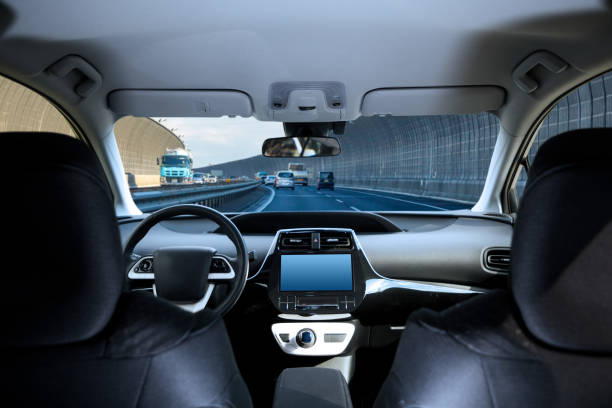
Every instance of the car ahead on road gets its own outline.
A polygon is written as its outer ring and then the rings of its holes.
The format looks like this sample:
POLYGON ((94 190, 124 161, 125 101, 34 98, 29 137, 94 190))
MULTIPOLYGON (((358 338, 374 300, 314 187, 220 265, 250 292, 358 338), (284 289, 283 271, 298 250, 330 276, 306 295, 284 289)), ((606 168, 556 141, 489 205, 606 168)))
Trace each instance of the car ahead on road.
POLYGON ((205 177, 203 173, 194 173, 193 178, 193 184, 204 184, 204 177, 205 177))
POLYGON ((255 174, 255 179, 263 184, 264 184, 267 176, 268 175, 266 171, 260 171, 255 174))
POLYGON ((4 151, 3 164, 20 175, 5 178, 5 206, 25 216, 5 215, 5 260, 37 259, 44 267, 14 268, 1 274, 0 342, 3 406, 116 407, 389 407, 409 406, 475 408, 542 407, 609 407, 612 400, 612 263, 612 148, 612 4, 611 0, 311 1, 216 1, 0 0, 0 128, 4 151), (159 188, 160 154, 181 147, 220 180, 209 187, 159 188), (292 172, 289 163, 304 164, 313 185, 285 192, 253 182, 225 184, 228 175, 254 174, 262 168, 292 172), (315 190, 315 177, 332 169, 343 183, 342 194, 315 190))
POLYGON ((274 175, 270 175, 266 176, 264 184, 267 185, 273 185, 275 184, 276 176, 274 175))
POLYGON ((334 177, 334 173, 332 172, 327 172, 324 171, 320 172, 317 184, 317 190, 324 189, 329 189, 333 191, 335 186, 334 177))
POLYGON ((210 184, 214 184, 218 182, 218 177, 212 175, 207 177, 204 180, 205 182, 210 184))
POLYGON ((274 183, 275 189, 284 188, 289 188, 293 190, 295 189, 294 176, 292 172, 288 171, 280 171, 276 173, 276 177, 274 183))

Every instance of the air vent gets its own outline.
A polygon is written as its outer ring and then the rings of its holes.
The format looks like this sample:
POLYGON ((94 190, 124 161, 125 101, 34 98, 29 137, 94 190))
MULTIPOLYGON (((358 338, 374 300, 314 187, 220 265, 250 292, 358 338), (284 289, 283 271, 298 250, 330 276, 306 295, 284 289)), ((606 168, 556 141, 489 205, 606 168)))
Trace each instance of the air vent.
POLYGON ((350 238, 341 236, 335 237, 334 235, 329 237, 321 237, 321 248, 345 248, 350 247, 350 238))
POLYGON ((281 249, 311 249, 311 233, 299 233, 297 234, 288 234, 281 237, 281 241, 280 245, 281 249))
POLYGON ((490 248, 484 251, 484 264, 485 268, 491 271, 503 273, 509 273, 511 264, 511 255, 510 248, 490 248))
POLYGON ((322 231, 320 238, 320 246, 322 250, 344 250, 348 249, 352 246, 351 241, 350 234, 345 233, 338 231, 322 231))

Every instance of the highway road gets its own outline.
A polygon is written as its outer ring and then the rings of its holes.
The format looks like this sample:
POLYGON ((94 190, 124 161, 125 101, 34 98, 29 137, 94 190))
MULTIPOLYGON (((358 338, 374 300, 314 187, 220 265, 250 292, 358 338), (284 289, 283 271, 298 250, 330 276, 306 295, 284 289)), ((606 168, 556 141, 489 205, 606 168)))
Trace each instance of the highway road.
POLYGON ((274 190, 272 187, 266 186, 271 192, 272 196, 268 195, 267 199, 255 210, 270 212, 271 211, 395 211, 438 211, 471 208, 472 205, 445 200, 411 196, 402 194, 369 190, 361 190, 338 187, 333 191, 327 190, 318 190, 313 186, 296 186, 295 190, 287 189, 274 190))

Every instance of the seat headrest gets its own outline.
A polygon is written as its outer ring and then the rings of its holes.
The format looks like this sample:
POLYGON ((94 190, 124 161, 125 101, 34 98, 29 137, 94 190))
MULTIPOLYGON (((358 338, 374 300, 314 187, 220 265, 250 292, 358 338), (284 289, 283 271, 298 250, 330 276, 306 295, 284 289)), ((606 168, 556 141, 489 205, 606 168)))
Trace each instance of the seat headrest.
POLYGON ((612 351, 612 297, 609 293, 612 288, 612 129, 588 129, 568 132, 550 139, 540 147, 529 173, 525 190, 521 201, 512 244, 512 268, 511 277, 513 294, 527 328, 538 340, 555 347, 576 351, 608 353, 612 351))
POLYGON ((0 301, 3 328, 1 338, 2 346, 36 347, 71 343, 90 338, 103 330, 111 318, 122 289, 123 282, 122 253, 111 193, 101 166, 92 150, 78 140, 60 134, 16 132, 0 134, 3 148, 4 189, 7 193, 5 206, 13 210, 5 214, 5 256, 2 274, 2 295, 0 301))

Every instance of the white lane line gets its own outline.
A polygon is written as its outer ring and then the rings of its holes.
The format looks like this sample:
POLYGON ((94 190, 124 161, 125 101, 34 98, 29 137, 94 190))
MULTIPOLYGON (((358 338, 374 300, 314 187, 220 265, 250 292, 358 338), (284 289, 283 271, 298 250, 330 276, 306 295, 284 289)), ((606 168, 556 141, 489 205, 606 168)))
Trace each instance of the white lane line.
POLYGON ((331 198, 331 196, 326 194, 325 196, 328 198, 331 198))
POLYGON ((255 209, 254 208, 253 212, 260 212, 262 211, 272 202, 275 197, 275 190, 269 187, 265 186, 264 187, 268 189, 271 193, 265 202, 264 202, 259 206, 255 209))
POLYGON ((385 196, 377 194, 372 193, 368 193, 358 190, 352 190, 360 194, 368 195, 386 199, 398 201, 412 204, 417 205, 423 206, 445 211, 448 210, 448 209, 432 205, 417 202, 408 200, 400 199, 395 197, 385 196))
POLYGON ((338 199, 336 199, 337 202, 342 203, 343 203, 343 201, 338 199))
POLYGON ((361 211, 359 209, 353 206, 350 206, 351 209, 355 211, 361 211))

